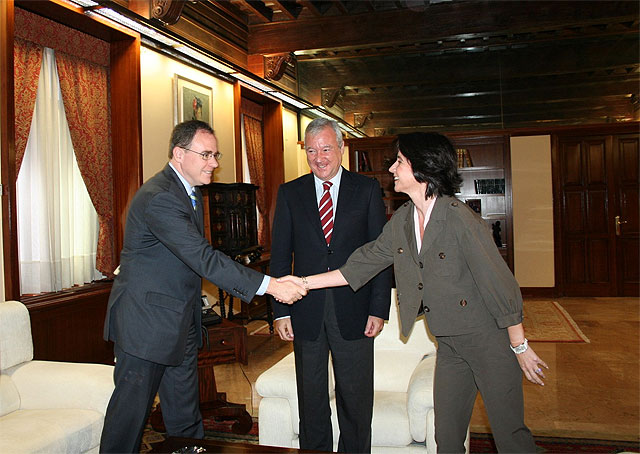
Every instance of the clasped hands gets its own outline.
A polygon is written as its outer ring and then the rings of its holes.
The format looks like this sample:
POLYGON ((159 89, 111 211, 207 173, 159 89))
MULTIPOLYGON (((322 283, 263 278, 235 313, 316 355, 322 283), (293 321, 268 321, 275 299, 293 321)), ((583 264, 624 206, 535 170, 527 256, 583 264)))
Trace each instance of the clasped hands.
POLYGON ((306 295, 308 291, 302 284, 300 278, 293 276, 287 276, 277 279, 271 277, 266 293, 274 297, 276 301, 287 304, 292 304, 299 300, 306 295))

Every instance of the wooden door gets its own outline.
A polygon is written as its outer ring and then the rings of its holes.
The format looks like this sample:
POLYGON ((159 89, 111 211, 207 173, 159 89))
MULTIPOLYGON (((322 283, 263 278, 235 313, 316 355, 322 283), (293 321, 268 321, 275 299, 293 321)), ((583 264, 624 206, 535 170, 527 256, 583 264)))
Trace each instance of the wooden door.
POLYGON ((554 168, 556 187, 556 203, 558 210, 559 238, 556 246, 557 284, 561 293, 568 296, 615 296, 638 295, 638 134, 608 135, 558 138, 554 159, 554 168))
POLYGON ((616 251, 617 290, 618 296, 639 296, 640 278, 639 204, 640 204, 638 187, 640 178, 639 139, 637 134, 616 136, 613 141, 613 157, 616 171, 614 175, 615 197, 615 205, 617 210, 614 214, 613 227, 615 233, 616 251))

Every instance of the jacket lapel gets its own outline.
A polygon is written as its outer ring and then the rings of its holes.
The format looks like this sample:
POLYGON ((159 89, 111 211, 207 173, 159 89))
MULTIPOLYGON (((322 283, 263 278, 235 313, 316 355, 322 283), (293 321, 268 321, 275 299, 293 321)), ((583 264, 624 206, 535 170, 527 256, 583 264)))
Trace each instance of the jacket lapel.
POLYGON ((195 189, 197 200, 197 207, 194 211, 196 220, 196 224, 200 232, 204 237, 204 221, 203 198, 202 193, 199 187, 196 187, 195 189))
POLYGON ((196 186, 197 210, 193 210, 192 203, 190 197, 187 193, 184 186, 173 169, 167 164, 164 170, 166 176, 171 183, 171 189, 177 196, 188 207, 191 214, 191 218, 201 234, 204 234, 203 219, 203 201, 200 189, 196 186))
POLYGON ((404 231, 406 238, 406 244, 407 244, 413 259, 416 264, 418 263, 418 256, 417 245, 415 237, 414 228, 414 214, 415 206, 411 201, 410 208, 407 212, 406 218, 404 224, 404 231))
POLYGON ((349 222, 349 218, 348 214, 352 211, 352 205, 355 191, 357 188, 353 180, 351 173, 345 169, 343 169, 341 178, 337 205, 337 209, 334 214, 334 228, 331 240, 332 246, 339 237, 340 233, 343 229, 342 224, 349 222))
POLYGON ((446 209, 446 201, 441 197, 437 197, 423 236, 422 246, 419 255, 423 256, 425 252, 429 249, 435 240, 442 231, 444 224, 446 209))

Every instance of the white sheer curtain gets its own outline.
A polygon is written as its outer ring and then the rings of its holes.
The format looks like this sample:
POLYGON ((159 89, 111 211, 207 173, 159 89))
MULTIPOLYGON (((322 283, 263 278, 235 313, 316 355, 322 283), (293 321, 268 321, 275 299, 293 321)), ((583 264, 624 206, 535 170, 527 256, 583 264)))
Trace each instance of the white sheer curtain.
POLYGON ((104 277, 95 267, 98 227, 97 214, 92 204, 77 165, 65 113, 53 49, 44 48, 43 57, 33 118, 24 158, 17 180, 17 190, 19 254, 21 294, 26 294, 56 291, 76 285, 81 285, 104 277))

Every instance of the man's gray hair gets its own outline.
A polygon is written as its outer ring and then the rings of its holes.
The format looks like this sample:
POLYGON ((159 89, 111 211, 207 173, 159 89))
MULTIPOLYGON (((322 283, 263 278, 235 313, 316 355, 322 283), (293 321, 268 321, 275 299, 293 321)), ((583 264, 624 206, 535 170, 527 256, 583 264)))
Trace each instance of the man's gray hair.
POLYGON ((343 147, 343 138, 341 129, 336 121, 323 118, 316 118, 308 124, 305 130, 305 142, 307 136, 314 136, 319 133, 323 130, 328 127, 332 128, 336 136, 336 140, 339 147, 343 147))

